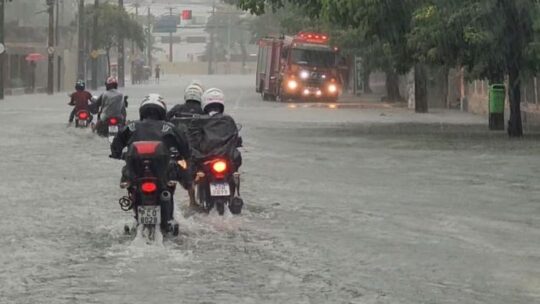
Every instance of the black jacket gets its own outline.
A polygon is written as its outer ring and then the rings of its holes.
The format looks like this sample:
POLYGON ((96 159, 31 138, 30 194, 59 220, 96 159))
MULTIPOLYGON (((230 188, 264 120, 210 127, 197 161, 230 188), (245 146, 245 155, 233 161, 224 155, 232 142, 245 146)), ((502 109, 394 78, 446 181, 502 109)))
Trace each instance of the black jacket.
POLYGON ((114 139, 111 145, 111 157, 119 159, 121 158, 123 149, 132 143, 138 141, 154 141, 158 140, 163 142, 169 149, 175 147, 178 151, 180 157, 187 160, 191 158, 191 151, 185 132, 170 123, 161 120, 145 119, 146 120, 133 122, 128 125, 121 130, 114 139))
POLYGON ((201 107, 201 104, 195 101, 191 101, 187 100, 185 104, 179 104, 174 106, 167 114, 167 120, 171 120, 174 117, 191 116, 196 114, 201 115, 205 114, 204 113, 201 107))

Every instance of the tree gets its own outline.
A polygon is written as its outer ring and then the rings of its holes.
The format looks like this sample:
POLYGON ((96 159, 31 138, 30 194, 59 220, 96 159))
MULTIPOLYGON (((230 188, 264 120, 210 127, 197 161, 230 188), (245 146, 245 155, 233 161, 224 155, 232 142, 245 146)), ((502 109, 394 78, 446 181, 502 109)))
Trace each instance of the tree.
POLYGON ((98 25, 96 30, 98 35, 97 42, 97 47, 105 50, 108 63, 108 72, 110 75, 110 53, 111 49, 118 46, 118 42, 121 38, 134 41, 140 50, 144 49, 146 41, 143 29, 135 20, 132 20, 127 12, 118 6, 108 3, 99 5, 97 13, 93 5, 89 5, 85 12, 86 16, 85 21, 87 29, 93 28, 93 18, 94 14, 98 13, 98 25))
POLYGON ((414 20, 415 25, 411 34, 409 42, 413 45, 417 56, 434 63, 450 65, 461 65, 465 67, 471 77, 476 78, 488 79, 491 83, 502 83, 507 75, 508 81, 510 112, 510 118, 508 122, 508 135, 518 137, 523 135, 520 104, 521 94, 521 79, 524 74, 538 71, 540 63, 538 43, 539 39, 540 22, 539 5, 537 0, 468 0, 452 1, 436 0, 429 4, 419 8, 416 12, 414 20))

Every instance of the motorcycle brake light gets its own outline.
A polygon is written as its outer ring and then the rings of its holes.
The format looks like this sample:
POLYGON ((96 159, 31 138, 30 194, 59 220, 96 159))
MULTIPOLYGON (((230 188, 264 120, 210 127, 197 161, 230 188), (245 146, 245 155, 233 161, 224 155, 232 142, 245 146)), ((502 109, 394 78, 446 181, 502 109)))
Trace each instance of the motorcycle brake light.
POLYGON ((86 112, 82 112, 78 114, 79 118, 79 119, 84 120, 86 120, 88 117, 88 113, 86 112))
POLYGON ((143 184, 142 182, 141 188, 142 192, 146 194, 150 194, 156 191, 157 189, 157 185, 153 182, 144 182, 143 184))
POLYGON ((117 125, 118 123, 118 119, 114 117, 112 118, 110 118, 109 121, 109 125, 117 125))
POLYGON ((141 141, 137 142, 134 142, 133 145, 135 148, 138 154, 143 155, 151 155, 156 153, 156 150, 160 143, 161 142, 149 141, 141 141))
POLYGON ((226 162, 222 160, 218 160, 212 164, 212 171, 219 174, 223 173, 227 170, 227 166, 226 162))

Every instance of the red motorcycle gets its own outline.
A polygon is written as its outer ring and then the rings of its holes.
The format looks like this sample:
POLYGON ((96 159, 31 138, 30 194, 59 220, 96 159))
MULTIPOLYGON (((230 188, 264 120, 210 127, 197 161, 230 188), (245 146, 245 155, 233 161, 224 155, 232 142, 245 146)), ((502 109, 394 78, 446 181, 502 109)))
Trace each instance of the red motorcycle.
POLYGON ((89 125, 91 121, 91 116, 89 112, 85 110, 80 110, 82 111, 78 111, 75 116, 75 127, 78 128, 87 128, 89 125))

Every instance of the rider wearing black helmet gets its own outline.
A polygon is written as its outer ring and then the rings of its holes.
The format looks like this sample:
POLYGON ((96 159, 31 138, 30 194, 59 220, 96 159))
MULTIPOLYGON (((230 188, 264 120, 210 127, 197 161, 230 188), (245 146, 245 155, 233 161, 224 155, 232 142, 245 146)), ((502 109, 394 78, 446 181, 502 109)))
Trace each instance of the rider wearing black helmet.
POLYGON ((91 112, 89 107, 92 102, 92 94, 85 90, 85 82, 82 80, 77 80, 75 87, 76 91, 70 95, 71 99, 68 105, 75 106, 69 116, 69 121, 68 126, 73 122, 75 114, 80 111, 87 111, 89 115, 89 119, 91 122, 93 118, 90 112, 91 112))

